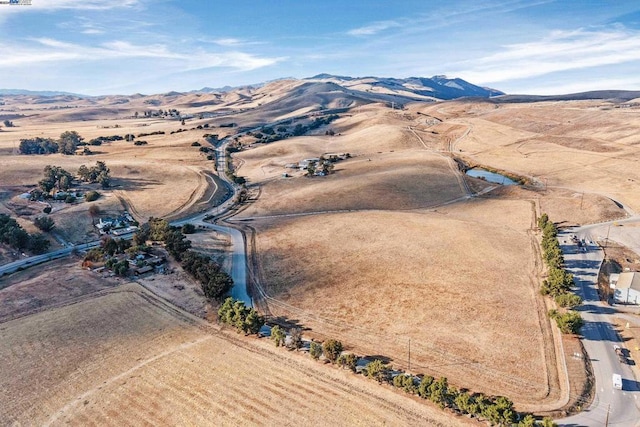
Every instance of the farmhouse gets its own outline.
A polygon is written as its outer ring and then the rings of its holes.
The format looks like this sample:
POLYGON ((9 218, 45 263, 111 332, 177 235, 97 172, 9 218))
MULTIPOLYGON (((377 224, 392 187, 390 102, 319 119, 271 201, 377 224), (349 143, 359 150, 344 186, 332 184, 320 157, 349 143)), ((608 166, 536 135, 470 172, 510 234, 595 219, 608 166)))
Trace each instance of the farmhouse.
POLYGON ((616 303, 629 304, 640 304, 640 272, 624 272, 619 274, 618 278, 615 284, 614 296, 614 300, 616 303))

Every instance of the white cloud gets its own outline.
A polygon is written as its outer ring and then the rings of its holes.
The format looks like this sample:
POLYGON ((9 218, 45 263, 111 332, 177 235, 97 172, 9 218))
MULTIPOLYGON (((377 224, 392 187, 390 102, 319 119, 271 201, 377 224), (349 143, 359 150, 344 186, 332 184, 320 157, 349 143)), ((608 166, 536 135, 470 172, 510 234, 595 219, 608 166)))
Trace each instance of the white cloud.
POLYGON ((217 39, 213 41, 216 44, 223 46, 235 46, 243 44, 242 40, 241 40, 234 38, 220 38, 222 39, 217 39))
POLYGON ((535 77, 557 72, 581 69, 640 61, 640 32, 625 29, 620 27, 597 31, 590 30, 555 31, 541 40, 504 46, 504 50, 482 58, 468 60, 460 64, 458 69, 447 73, 461 76, 474 82, 491 83, 535 77))
POLYGON ((202 49, 198 50, 173 51, 163 44, 138 45, 125 41, 117 40, 106 42, 96 46, 85 46, 61 41, 49 38, 30 39, 33 43, 27 46, 6 45, 0 42, 0 51, 9 53, 0 57, 0 69, 23 69, 45 63, 60 63, 52 65, 65 65, 62 63, 75 61, 90 62, 124 58, 157 59, 162 59, 162 67, 185 71, 216 67, 228 67, 243 71, 252 70, 275 64, 286 59, 281 57, 264 57, 238 51, 226 52, 210 52, 202 49))
POLYGON ((400 22, 390 20, 388 21, 381 21, 375 22, 366 26, 361 27, 353 29, 346 33, 353 36, 363 36, 374 35, 382 31, 392 28, 396 28, 401 26, 400 22))
POLYGON ((105 10, 117 8, 123 8, 136 6, 140 4, 140 0, 33 0, 31 6, 25 8, 40 10, 74 9, 79 10, 105 10))

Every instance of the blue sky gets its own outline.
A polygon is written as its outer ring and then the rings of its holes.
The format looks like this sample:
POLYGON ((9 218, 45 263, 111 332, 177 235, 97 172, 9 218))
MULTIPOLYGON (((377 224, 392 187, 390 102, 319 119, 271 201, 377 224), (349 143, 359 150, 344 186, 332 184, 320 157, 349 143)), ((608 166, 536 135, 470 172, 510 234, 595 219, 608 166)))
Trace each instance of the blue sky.
POLYGON ((93 95, 108 94, 157 93, 256 83, 284 77, 306 77, 325 72, 340 75, 398 77, 447 75, 512 93, 553 94, 602 89, 640 89, 640 3, 636 0, 532 0, 528 1, 432 0, 315 0, 32 0, 32 6, 0 5, 0 87, 39 90, 59 90, 93 95))

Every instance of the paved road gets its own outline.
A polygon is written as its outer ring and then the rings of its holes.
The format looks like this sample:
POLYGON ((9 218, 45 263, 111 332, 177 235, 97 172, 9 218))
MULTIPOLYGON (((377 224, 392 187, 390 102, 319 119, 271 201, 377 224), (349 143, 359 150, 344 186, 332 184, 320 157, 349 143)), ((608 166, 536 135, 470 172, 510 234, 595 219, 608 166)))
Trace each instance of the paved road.
MULTIPOLYGON (((5 274, 9 274, 17 271, 26 268, 63 257, 68 255, 75 250, 84 250, 99 246, 101 241, 95 241, 87 243, 71 246, 51 252, 19 260, 6 264, 0 266, 0 278, 5 274)), ((133 233, 123 235, 118 237, 128 239, 132 238, 133 233)))
POLYGON ((609 316, 614 310, 600 301, 597 290, 598 271, 603 260, 603 252, 594 242, 591 232, 595 226, 588 226, 561 232, 558 236, 565 259, 567 270, 573 274, 578 293, 584 300, 583 305, 578 308, 585 322, 581 332, 583 336, 582 341, 591 360, 595 378, 596 396, 591 406, 581 413, 556 422, 564 426, 604 426, 608 419, 609 426, 630 427, 640 426, 640 411, 639 407, 640 385, 635 379, 629 365, 621 364, 613 349, 613 345, 621 343, 620 338, 609 321, 609 316), (623 390, 613 389, 612 376, 615 372, 623 377, 623 390), (584 247, 580 247, 571 240, 570 235, 575 235, 589 243, 584 247))

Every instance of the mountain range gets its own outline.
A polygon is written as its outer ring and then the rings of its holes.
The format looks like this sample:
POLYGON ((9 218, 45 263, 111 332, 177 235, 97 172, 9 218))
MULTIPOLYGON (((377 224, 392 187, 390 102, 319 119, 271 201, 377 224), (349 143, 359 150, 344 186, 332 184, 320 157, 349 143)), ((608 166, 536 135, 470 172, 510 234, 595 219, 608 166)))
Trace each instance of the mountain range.
MULTIPOLYGON (((376 94, 396 95, 408 99, 423 99, 427 98, 445 100, 467 97, 481 97, 485 98, 505 94, 499 90, 477 86, 459 78, 449 79, 445 76, 435 76, 430 78, 418 77, 411 77, 406 79, 370 77, 352 77, 332 75, 325 73, 301 80, 305 82, 316 83, 331 83, 355 92, 359 91, 368 93, 367 98, 376 94)), ((11 96, 19 95, 48 97, 67 96, 82 98, 92 98, 86 95, 57 91, 34 91, 18 89, 0 89, 0 96, 6 95, 11 96)), ((297 80, 292 78, 286 78, 262 83, 236 87, 226 86, 219 88, 206 87, 188 92, 189 93, 218 93, 222 94, 240 90, 255 90, 271 83, 283 80, 297 80)), ((173 91, 163 95, 172 95, 186 94, 173 91)), ((98 96, 93 98, 102 98, 98 96)))

